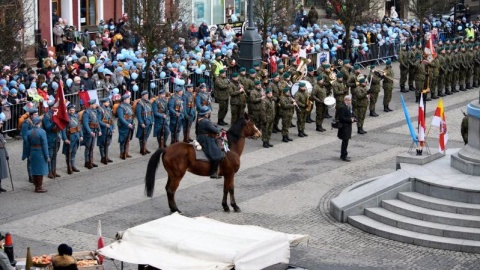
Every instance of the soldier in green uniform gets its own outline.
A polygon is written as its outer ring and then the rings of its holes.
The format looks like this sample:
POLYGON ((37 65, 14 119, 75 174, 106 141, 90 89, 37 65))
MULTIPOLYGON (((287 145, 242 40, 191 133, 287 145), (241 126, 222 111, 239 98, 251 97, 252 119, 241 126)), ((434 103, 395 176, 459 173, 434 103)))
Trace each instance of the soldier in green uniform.
MULTIPOLYGON (((350 76, 351 71, 352 67, 350 64, 350 60, 349 59, 345 59, 341 62, 343 62, 343 64, 341 68, 340 69, 340 73, 341 71, 344 75, 344 77, 343 82, 347 84, 349 82, 350 76)), ((356 79, 356 75, 355 78, 353 79, 356 79)), ((313 86, 313 83, 312 84, 313 86)), ((348 85, 347 86, 348 88, 348 85)))
POLYGON ((276 133, 281 131, 278 126, 279 121, 280 119, 278 107, 279 107, 279 101, 282 94, 282 92, 280 84, 280 77, 278 73, 273 73, 271 76, 271 81, 269 85, 269 86, 272 90, 273 97, 275 102, 275 109, 276 107, 275 113, 275 117, 273 125, 273 133, 276 133))
POLYGON ((469 44, 468 46, 468 50, 466 53, 466 55, 465 60, 467 65, 466 76, 466 89, 468 90, 472 89, 472 84, 471 84, 473 76, 474 68, 474 61, 473 44, 469 44))
POLYGON ((368 83, 369 81, 370 87, 366 90, 368 91, 370 95, 370 99, 369 108, 370 112, 369 116, 374 117, 380 116, 376 113, 375 108, 378 97, 381 90, 381 83, 382 79, 378 74, 378 73, 372 71, 375 69, 375 65, 371 65, 370 68, 370 73, 367 78, 368 83))
POLYGON ((444 64, 443 66, 445 70, 445 74, 444 79, 445 90, 444 94, 447 95, 451 95, 451 89, 453 72, 453 68, 451 64, 451 55, 450 46, 446 45, 445 48, 444 53, 445 51, 444 58, 444 64))
POLYGON ((246 94, 243 85, 241 85, 239 81, 239 77, 238 73, 233 73, 231 77, 231 83, 229 89, 230 100, 231 110, 231 122, 232 124, 236 122, 239 118, 241 118, 244 114, 246 103, 246 94))
MULTIPOLYGON (((350 89, 350 91, 356 88, 357 86, 357 77, 361 74, 360 70, 360 66, 357 64, 355 64, 352 72, 349 76, 346 82, 346 87, 350 89)), ((347 78, 345 77, 345 73, 341 72, 344 76, 343 82, 347 78)))
POLYGON ((383 84, 384 96, 383 100, 384 110, 386 112, 392 111, 392 110, 389 106, 390 101, 391 103, 393 88, 393 83, 394 73, 392 68, 391 61, 389 58, 386 62, 386 67, 384 70, 383 84))
POLYGON ((245 89, 247 86, 247 81, 246 68, 244 67, 240 67, 239 72, 239 78, 238 76, 239 83, 243 85, 245 89))
POLYGON ((214 86, 216 90, 215 98, 219 104, 218 119, 218 120, 217 124, 221 126, 227 125, 229 124, 224 121, 224 119, 227 114, 228 110, 229 92, 228 93, 229 87, 229 81, 226 77, 226 71, 223 69, 219 71, 219 75, 215 80, 215 84, 214 86))
POLYGON ((316 79, 314 75, 315 72, 313 67, 311 66, 310 65, 307 69, 307 74, 305 78, 305 80, 307 80, 313 87, 314 83, 315 85, 316 79))
POLYGON ((261 108, 262 104, 261 103, 264 98, 265 100, 265 96, 261 87, 261 81, 257 79, 254 83, 255 87, 251 92, 249 97, 250 103, 251 105, 249 109, 249 113, 250 119, 254 122, 257 127, 261 127, 262 126, 262 122, 260 118, 261 116, 261 108))
POLYGON ((416 43, 414 42, 410 44, 410 48, 408 52, 408 60, 409 66, 408 79, 409 91, 415 91, 414 86, 414 79, 416 70, 414 65, 416 56, 416 43))
POLYGON ((460 69, 458 75, 459 73, 459 79, 460 91, 465 91, 467 90, 465 87, 467 71, 468 67, 467 58, 466 52, 465 45, 462 45, 460 49, 460 53, 457 55, 457 59, 458 63, 460 69))
POLYGON ((280 98, 280 114, 282 121, 282 137, 283 137, 282 141, 284 142, 288 142, 294 140, 289 137, 289 133, 288 129, 290 128, 294 112, 294 108, 296 105, 296 100, 291 97, 290 92, 290 87, 286 87, 284 88, 283 89, 283 94, 280 98))
POLYGON ((251 103, 249 97, 250 97, 250 93, 255 89, 255 85, 254 82, 256 81, 255 76, 256 78, 256 73, 254 69, 250 69, 248 72, 248 76, 246 79, 246 85, 244 85, 244 90, 246 91, 247 97, 247 105, 249 115, 251 111, 251 103))
POLYGON ((399 54, 400 74, 400 92, 404 92, 402 93, 408 92, 405 87, 409 73, 409 63, 408 54, 406 50, 406 46, 405 44, 401 44, 401 49, 399 54))
POLYGON ((265 148, 274 147, 269 141, 272 133, 273 127, 274 118, 275 118, 276 103, 273 97, 273 93, 271 88, 267 88, 265 91, 266 98, 263 99, 261 103, 262 104, 261 117, 263 121, 262 130, 262 135, 263 147, 265 148))
POLYGON ((439 97, 441 97, 445 96, 444 92, 445 78, 447 75, 447 67, 445 57, 445 47, 440 47, 439 50, 440 54, 437 57, 438 62, 439 66, 439 75, 437 83, 438 83, 437 93, 439 97))
POLYGON ((459 83, 459 69, 460 71, 458 52, 458 47, 457 45, 453 45, 452 49, 453 53, 450 54, 450 64, 452 68, 452 73, 451 77, 452 81, 451 88, 451 93, 455 93, 460 91, 457 90, 457 86, 459 83))
POLYGON ((437 88, 437 84, 439 75, 440 65, 439 60, 438 58, 434 58, 429 64, 429 72, 430 74, 429 79, 429 83, 430 93, 431 99, 438 99, 437 88))
POLYGON ((255 63, 253 66, 253 67, 255 71, 255 80, 259 80, 262 81, 263 74, 262 73, 261 67, 259 63, 255 63))
POLYGON ((277 66, 277 73, 278 73, 281 78, 284 73, 285 73, 285 69, 283 64, 281 64, 277 66))
POLYGON ((424 89, 425 82, 426 76, 426 68, 425 61, 422 61, 421 56, 417 54, 416 59, 416 60, 414 64, 416 72, 415 73, 415 86, 417 90, 416 91, 416 102, 418 103, 420 100, 421 91, 425 90, 424 89))
POLYGON ((324 79, 321 75, 316 78, 316 82, 314 85, 310 99, 315 102, 316 114, 316 131, 322 132, 327 130, 322 127, 322 126, 324 118, 325 106, 324 101, 326 97, 326 89, 324 86, 324 79))
POLYGON ((474 66, 473 83, 473 87, 479 87, 480 85, 480 56, 479 45, 480 44, 476 43, 474 45, 474 66))
POLYGON ((332 89, 334 96, 336 100, 336 105, 335 110, 336 108, 335 118, 337 117, 337 113, 340 106, 343 102, 344 98, 348 93, 348 88, 344 85, 343 80, 343 76, 344 76, 342 72, 337 73, 337 80, 332 83, 332 89))
POLYGON ((305 127, 306 117, 306 113, 308 99, 308 95, 306 85, 304 82, 300 82, 298 91, 295 93, 294 98, 298 106, 296 107, 297 119, 298 136, 300 137, 304 137, 308 136, 304 131, 305 127))
POLYGON ((353 97, 356 100, 355 105, 353 108, 354 112, 354 114, 357 118, 357 133, 362 135, 367 133, 363 128, 363 126, 368 106, 369 99, 366 87, 366 80, 364 77, 359 80, 359 84, 352 92, 353 97))

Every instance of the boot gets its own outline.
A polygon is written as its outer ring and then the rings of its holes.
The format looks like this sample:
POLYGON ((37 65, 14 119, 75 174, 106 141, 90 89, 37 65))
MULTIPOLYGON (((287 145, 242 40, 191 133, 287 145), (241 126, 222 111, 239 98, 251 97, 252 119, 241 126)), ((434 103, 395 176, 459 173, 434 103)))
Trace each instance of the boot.
POLYGON ((284 142, 288 143, 289 141, 286 135, 281 136, 283 137, 282 142, 284 142))
POLYGON ((73 173, 72 168, 73 167, 68 165, 70 164, 67 162, 66 161, 67 165, 67 174, 69 174, 69 175, 73 173))
POLYGON ((263 147, 265 148, 269 148, 269 146, 265 140, 263 143, 263 147))
POLYGON ((277 133, 275 132, 281 132, 281 129, 279 129, 278 125, 275 125, 273 128, 273 132, 277 133))
POLYGON ((56 174, 56 169, 54 172, 53 170, 53 175, 54 173, 55 177, 60 177, 62 176, 57 173, 56 174))
POLYGON ((295 127, 297 126, 293 123, 291 123, 291 127, 295 127))
POLYGON ((36 179, 35 190, 36 193, 44 193, 48 191, 44 189, 43 188, 43 176, 35 176, 36 179))
POLYGON ((326 131, 326 129, 324 129, 322 125, 320 125, 320 129, 323 131, 326 131))
POLYGON ((364 130, 362 125, 361 129, 363 133, 363 134, 367 134, 367 131, 364 130))
POLYGON ((374 110, 370 110, 370 112, 369 116, 373 117, 377 117, 378 116, 375 112, 374 110))
POLYGON ((98 167, 98 165, 92 162, 92 167, 98 167))
POLYGON ((93 167, 92 165, 91 167, 89 162, 85 162, 85 167, 88 169, 92 169, 93 167))
MULTIPOLYGON (((389 112, 388 108, 386 107, 388 106, 384 106, 384 112, 389 112)), ((418 97, 416 101, 417 103, 418 101, 418 97)))
POLYGON ((306 123, 313 123, 312 119, 311 118, 310 113, 308 116, 307 114, 306 123))
POLYGON ((54 177, 54 175, 52 171, 49 171, 48 175, 47 176, 48 178, 53 179, 54 177))
POLYGON ((459 90, 462 91, 466 91, 465 86, 463 84, 461 85, 459 90))
POLYGON ((304 135, 301 130, 298 130, 298 136, 300 137, 304 137, 304 135))
POLYGON ((302 131, 301 131, 304 137, 307 137, 309 135, 305 133, 303 129, 302 131))
POLYGON ((475 81, 474 80, 472 87, 473 88, 477 88, 478 86, 477 82, 475 81))
POLYGON ((411 92, 415 91, 415 89, 413 85, 409 85, 409 91, 413 91, 411 92))
POLYGON ((108 164, 108 160, 107 162, 106 158, 101 158, 101 163, 105 164, 106 166, 108 164))
POLYGON ((74 166, 72 166, 72 171, 75 172, 80 172, 80 170, 79 170, 74 166))
POLYGON ((121 152, 123 153, 120 153, 120 159, 125 160, 126 158, 125 152, 121 152))
POLYGON ((471 84, 470 86, 470 82, 467 82, 466 85, 466 90, 468 90, 472 89, 471 84))
POLYGON ((449 87, 445 87, 445 95, 451 95, 450 88, 449 87))
POLYGON ((321 132, 325 131, 320 127, 322 126, 318 125, 316 127, 316 131, 321 132))
POLYGON ((31 176, 29 176, 29 181, 28 179, 29 183, 34 183, 33 177, 31 176))
POLYGON ((290 138, 288 134, 287 135, 287 139, 288 141, 292 141, 294 140, 290 138))
POLYGON ((459 92, 457 89, 456 85, 454 84, 452 84, 451 88, 451 92, 454 93, 459 92))
POLYGON ((268 142, 267 140, 267 144, 269 147, 273 147, 275 145, 270 144, 269 140, 268 142))
POLYGON ((361 127, 357 127, 357 133, 362 135, 365 134, 365 133, 361 127))
POLYGON ((373 117, 378 117, 379 115, 375 112, 377 111, 373 110, 373 114, 376 115, 373 117))
POLYGON ((409 92, 409 91, 405 89, 405 86, 401 86, 401 88, 400 92, 404 93, 409 92))
POLYGON ((2 188, 1 183, 0 184, 0 192, 6 192, 6 190, 2 188))
POLYGON ((420 97, 421 96, 417 95, 415 101, 417 103, 419 103, 420 99, 420 97))
POLYGON ((218 176, 218 169, 220 162, 218 161, 211 161, 211 173, 210 178, 215 179, 219 179, 222 177, 218 176))
POLYGON ((325 110, 324 118, 328 119, 329 118, 333 118, 331 117, 333 116, 329 115, 328 110, 329 109, 325 110))
POLYGON ((387 109, 390 113, 391 110, 392 112, 393 110, 389 108, 389 105, 387 105, 387 109))

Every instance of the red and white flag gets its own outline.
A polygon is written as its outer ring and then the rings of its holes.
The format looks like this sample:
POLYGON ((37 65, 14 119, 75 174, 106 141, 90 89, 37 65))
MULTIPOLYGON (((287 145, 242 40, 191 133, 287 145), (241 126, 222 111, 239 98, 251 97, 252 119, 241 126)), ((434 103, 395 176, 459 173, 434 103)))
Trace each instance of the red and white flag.
POLYGON ((425 59, 429 62, 430 62, 437 57, 437 52, 436 54, 435 48, 433 44, 433 37, 430 33, 426 33, 425 35, 426 45, 425 43, 424 54, 424 59, 425 59))
POLYGON ((439 139, 439 151, 443 153, 444 153, 446 149, 446 145, 448 141, 448 137, 446 121, 444 110, 443 102, 442 99, 439 99, 437 107, 434 116, 432 120, 432 125, 440 128, 439 139))
POLYGON ((68 125, 69 121, 68 113, 67 112, 66 105, 63 88, 63 82, 59 82, 59 85, 57 89, 55 99, 55 103, 53 107, 53 115, 52 120, 56 125, 59 130, 63 130, 68 125))
MULTIPOLYGON (((101 221, 99 219, 97 229, 98 238, 97 245, 97 249, 100 249, 104 247, 104 243, 102 235, 101 225, 101 221)), ((100 265, 101 264, 103 264, 104 258, 105 257, 100 255, 98 257, 100 265)))
POLYGON ((97 90, 89 90, 87 91, 82 91, 78 92, 78 95, 83 104, 84 107, 87 108, 89 107, 89 102, 91 99, 95 99, 98 101, 95 103, 99 104, 97 90))
POLYGON ((425 141, 425 132, 426 128, 425 119, 425 111, 423 99, 423 95, 420 95, 420 99, 418 111, 418 139, 420 143, 420 146, 423 146, 425 141))

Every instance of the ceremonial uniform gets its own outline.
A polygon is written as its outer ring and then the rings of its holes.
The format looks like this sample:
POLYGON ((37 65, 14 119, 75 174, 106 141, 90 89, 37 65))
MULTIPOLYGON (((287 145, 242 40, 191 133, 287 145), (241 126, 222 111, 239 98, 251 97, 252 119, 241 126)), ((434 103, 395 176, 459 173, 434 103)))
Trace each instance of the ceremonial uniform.
POLYGON ((362 79, 361 84, 355 88, 353 92, 352 93, 355 100, 355 104, 353 108, 354 109, 354 113, 358 120, 357 125, 358 132, 359 134, 363 134, 367 133, 367 132, 363 130, 363 126, 369 101, 367 90, 363 84, 365 80, 366 79, 362 79))
POLYGON ((287 87, 283 89, 283 93, 284 93, 280 98, 280 116, 282 120, 282 130, 283 142, 287 142, 293 140, 288 137, 289 133, 288 129, 290 128, 294 112, 294 108, 295 106, 293 102, 293 98, 290 95, 290 89, 287 87))
POLYGON ((464 91, 466 90, 465 86, 466 80, 467 71, 469 68, 469 66, 467 62, 467 57, 466 53, 462 47, 462 51, 457 55, 457 59, 459 67, 460 68, 458 73, 459 75, 459 79, 460 91, 464 91))
MULTIPOLYGON (((44 114, 42 121, 43 123, 43 127, 46 132, 48 148, 50 162, 48 165, 48 171, 49 169, 48 177, 50 178, 57 177, 61 177, 56 172, 57 153, 59 149, 60 145, 60 133, 56 125, 53 121, 53 111, 51 106, 50 106, 50 110, 44 114)), ((53 104, 53 100, 52 102, 48 105, 54 105, 53 104)))
POLYGON ((400 51, 399 55, 400 73, 400 84, 401 92, 407 92, 405 86, 409 73, 409 63, 408 54, 406 50, 405 51, 405 46, 406 45, 402 44, 402 48, 400 51))
POLYGON ((32 128, 33 130, 33 122, 31 117, 36 110, 30 112, 29 111, 30 115, 27 119, 26 118, 22 124, 21 129, 21 135, 23 143, 22 157, 22 161, 23 160, 27 159, 27 170, 29 178, 29 182, 33 183, 33 180, 31 172, 31 162, 29 156, 27 152, 27 137, 28 133, 32 128))
POLYGON ((454 93, 458 92, 457 87, 457 86, 459 83, 459 82, 460 60, 458 56, 458 52, 456 52, 454 51, 450 56, 450 63, 452 68, 451 83, 451 92, 454 93))
POLYGON ((478 45, 476 45, 475 48, 476 48, 474 52, 474 60, 473 58, 474 64, 473 83, 473 87, 479 87, 480 85, 480 52, 478 49, 478 45))
MULTIPOLYGON (((439 97, 443 97, 444 95, 445 83, 447 74, 447 70, 448 68, 446 62, 445 55, 446 54, 442 53, 436 57, 439 65, 439 75, 437 81, 437 94, 439 97)), ((440 50, 443 51, 443 49, 440 50)))
POLYGON ((394 74, 393 69, 392 69, 390 60, 387 60, 387 66, 384 71, 383 83, 384 97, 383 99, 384 111, 392 111, 389 107, 389 103, 391 102, 393 89, 393 82, 394 74))
MULTIPOLYGON (((168 108, 167 99, 158 97, 152 104, 152 108, 154 116, 154 127, 153 136, 156 137, 160 148, 166 148, 166 142, 170 134, 169 121, 168 108)), ((200 94, 200 92, 197 96, 197 101, 200 94)))
MULTIPOLYGON (((129 143, 133 135, 134 125, 133 127, 134 115, 132 106, 128 103, 122 102, 117 109, 117 113, 118 121, 117 119, 118 135, 118 140, 120 147, 120 159, 125 159, 132 156, 128 153, 129 151, 129 143), (129 125, 133 125, 130 128, 129 125)), ((124 95, 121 99, 126 99, 130 97, 128 95, 124 95)))
MULTIPOLYGON (((408 61, 409 65, 408 78, 409 91, 413 91, 414 85, 414 80, 416 69, 415 64, 414 64, 416 60, 416 49, 412 48, 411 48, 408 53, 408 61)), ((415 44, 412 45, 415 46, 415 44)))
MULTIPOLYGON (((9 177, 8 164, 9 157, 8 152, 5 146, 6 142, 4 138, 3 134, 0 133, 0 192, 6 192, 6 190, 2 188, 1 181, 9 177)), ((1 118, 0 120, 0 125, 3 124, 1 118)))
POLYGON ((203 107, 199 112, 199 117, 196 128, 197 140, 202 147, 205 154, 211 163, 211 178, 219 178, 217 174, 218 167, 223 157, 223 155, 220 148, 219 148, 215 138, 217 137, 221 130, 221 129, 213 124, 208 117, 203 117, 211 111, 207 108, 203 109, 203 107))
POLYGON ((337 80, 332 83, 332 89, 334 96, 336 100, 336 115, 340 106, 343 102, 345 95, 349 94, 348 93, 348 90, 346 86, 340 81, 338 81, 339 78, 343 78, 337 76, 337 80))
POLYGON ((97 146, 99 146, 100 153, 101 157, 101 162, 105 164, 112 162, 109 156, 109 147, 111 143, 112 138, 114 129, 114 120, 113 113, 110 107, 105 107, 102 103, 98 109, 98 116, 101 133, 102 135, 97 137, 97 146))
POLYGON ((372 72, 368 75, 367 79, 370 83, 370 89, 367 89, 370 95, 369 105, 370 115, 374 117, 378 116, 379 115, 375 112, 376 108, 376 104, 381 90, 381 80, 382 80, 378 75, 373 72, 372 72))
MULTIPOLYGON (((273 132, 276 133, 280 131, 279 127, 278 129, 278 124, 280 119, 279 110, 278 111, 280 98, 282 94, 282 89, 279 80, 275 80, 275 78, 274 77, 269 85, 269 86, 272 90, 273 97, 275 104, 275 115, 273 125, 273 132)), ((272 77, 275 76, 275 77, 280 75, 277 74, 273 74, 272 77)))
POLYGON ((218 122, 216 122, 220 125, 226 125, 228 124, 224 122, 225 115, 226 117, 228 110, 229 92, 228 94, 229 86, 229 82, 228 80, 225 76, 224 78, 225 70, 221 70, 220 73, 221 75, 216 78, 215 83, 215 89, 216 91, 215 96, 216 100, 219 104, 218 118, 218 122))
POLYGON ((324 118, 325 107, 326 107, 324 103, 325 98, 327 97, 326 92, 327 91, 323 84, 324 83, 319 84, 318 81, 322 80, 324 80, 323 76, 316 79, 318 80, 314 85, 310 99, 315 102, 316 112, 316 120, 315 118, 316 126, 316 130, 320 132, 322 132, 326 130, 322 127, 324 118))
MULTIPOLYGON (((249 115, 250 119, 254 122, 256 126, 261 128, 262 124, 261 118, 261 112, 262 90, 255 87, 253 91, 251 91, 249 99, 251 104, 249 111, 249 115)), ((261 82, 257 81, 255 83, 256 85, 261 84, 259 83, 261 82)))
POLYGON ((276 104, 272 94, 271 89, 267 89, 266 91, 267 97, 264 99, 262 101, 261 119, 263 120, 262 131, 262 141, 264 142, 263 146, 267 148, 269 147, 273 147, 273 145, 271 145, 269 141, 272 133, 273 128, 273 124, 275 117, 276 104))
POLYGON ((84 136, 84 140, 83 140, 85 147, 84 158, 85 156, 85 168, 91 169, 98 166, 93 162, 93 152, 95 143, 97 136, 100 131, 99 125, 99 121, 96 109, 88 108, 83 112, 82 119, 82 127, 83 127, 82 131, 84 136))
POLYGON ((47 192, 43 188, 43 176, 48 174, 48 163, 49 159, 48 146, 46 132, 37 125, 41 120, 37 116, 34 120, 35 125, 32 129, 28 131, 26 138, 26 148, 27 155, 31 161, 31 172, 32 176, 35 186, 35 192, 40 193, 47 192))
MULTIPOLYGON (((183 132, 184 137, 183 138, 183 142, 187 143, 193 141, 190 137, 190 130, 196 118, 196 107, 195 94, 192 93, 187 90, 188 91, 184 91, 183 96, 184 111, 183 132)), ((187 88, 190 87, 194 87, 189 85, 187 88)))
POLYGON ((299 137, 309 136, 304 132, 305 127, 307 108, 308 99, 308 95, 305 83, 300 82, 299 86, 299 90, 295 93, 294 98, 298 106, 296 107, 297 119, 297 125, 298 133, 299 137))
MULTIPOLYGON (((245 91, 241 87, 240 89, 241 85, 239 81, 237 81, 233 80, 229 88, 230 101, 231 109, 231 121, 232 125, 239 119, 244 115, 246 104, 246 100, 247 100, 245 91)), ((237 74, 233 74, 232 76, 236 75, 237 74)))
POLYGON ((205 106, 209 107, 210 110, 212 110, 211 99, 211 97, 209 93, 200 91, 200 92, 197 93, 195 99, 196 106, 196 110, 197 112, 199 111, 201 107, 205 106))
POLYGON ((449 52, 444 57, 444 65, 442 65, 445 71, 444 81, 445 93, 446 95, 450 95, 451 93, 452 84, 453 70, 451 56, 449 49, 445 49, 449 52))
POLYGON ((139 140, 140 148, 140 152, 143 156, 151 152, 146 148, 148 139, 150 135, 152 129, 153 121, 152 107, 148 98, 148 93, 142 92, 142 97, 137 103, 135 110, 135 114, 138 122, 138 126, 136 136, 139 140))
POLYGON ((437 99, 439 94, 438 92, 437 94, 437 84, 439 75, 440 67, 440 63, 438 58, 434 58, 429 64, 430 75, 429 79, 430 81, 429 85, 430 89, 430 95, 432 99, 437 99))
POLYGON ((170 97, 168 104, 168 107, 170 119, 171 142, 171 144, 179 141, 179 135, 183 125, 184 117, 184 107, 182 95, 179 96, 178 93, 179 91, 183 91, 182 87, 176 89, 177 93, 170 97))
POLYGON ((473 50, 472 52, 473 45, 471 44, 467 46, 469 50, 465 53, 465 61, 467 66, 466 73, 466 88, 467 90, 472 89, 471 84, 472 79, 474 70, 474 59, 473 50))
POLYGON ((420 59, 418 59, 414 64, 416 70, 415 74, 415 78, 416 98, 416 102, 419 102, 421 92, 424 88, 426 76, 425 63, 424 65, 420 59))
POLYGON ((67 170, 68 174, 71 174, 73 172, 79 172, 75 165, 75 160, 77 151, 80 145, 80 139, 83 138, 83 134, 80 122, 78 118, 78 114, 68 114, 69 122, 65 129, 62 130, 61 135, 64 142, 62 152, 66 156, 67 170), (65 143, 68 139, 69 144, 65 143))

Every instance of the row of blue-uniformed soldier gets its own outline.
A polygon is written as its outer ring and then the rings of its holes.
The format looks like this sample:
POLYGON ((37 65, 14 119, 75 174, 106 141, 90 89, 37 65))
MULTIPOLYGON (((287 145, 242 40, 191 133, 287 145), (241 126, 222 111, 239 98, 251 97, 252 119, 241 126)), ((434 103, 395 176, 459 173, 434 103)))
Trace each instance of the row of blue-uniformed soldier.
MULTIPOLYGON (((114 117, 109 98, 99 99, 100 107, 95 99, 89 100, 89 107, 79 114, 77 114, 73 105, 67 106, 69 122, 66 128, 60 131, 53 121, 53 110, 49 110, 43 117, 38 117, 38 110, 34 108, 28 108, 29 117, 22 124, 21 134, 24 142, 22 160, 27 159, 27 168, 30 182, 35 184, 35 191, 41 193, 47 191, 42 188, 43 176, 48 174, 49 178, 60 177, 56 169, 57 153, 60 147, 60 142, 63 141, 62 153, 66 156, 67 170, 68 174, 79 171, 75 162, 75 157, 80 145, 84 145, 85 168, 91 169, 98 166, 94 161, 93 154, 95 143, 99 149, 102 163, 107 164, 112 161, 109 155, 109 147, 111 143, 112 135, 115 131, 114 117), (43 128, 38 128, 43 124, 43 128)), ((136 136, 139 140, 141 154, 145 155, 150 153, 146 146, 153 127, 153 136, 157 138, 159 148, 165 148, 168 137, 172 133, 171 144, 178 142, 183 129, 183 142, 191 142, 190 135, 190 130, 196 118, 196 109, 206 106, 211 109, 211 97, 206 91, 206 84, 201 84, 198 89, 198 95, 193 92, 193 85, 189 84, 184 92, 183 87, 177 86, 173 95, 167 100, 165 90, 160 90, 156 98, 148 99, 148 91, 143 91, 139 100, 135 102, 135 114, 130 101, 130 95, 126 94, 121 97, 121 103, 117 109, 118 142, 120 146, 120 158, 125 159, 131 157, 129 153, 129 143, 132 138, 135 128, 134 117, 138 118, 136 136)), ((54 102, 50 101, 48 106, 53 106, 54 102)))

